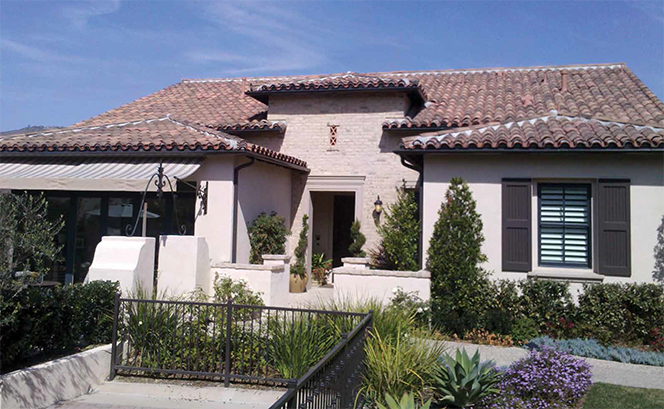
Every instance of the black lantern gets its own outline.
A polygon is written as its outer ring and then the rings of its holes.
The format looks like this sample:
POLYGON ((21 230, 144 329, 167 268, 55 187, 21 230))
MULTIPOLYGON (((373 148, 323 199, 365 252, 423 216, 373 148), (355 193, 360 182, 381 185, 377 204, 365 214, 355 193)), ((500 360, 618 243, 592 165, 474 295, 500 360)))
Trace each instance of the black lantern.
POLYGON ((377 199, 374 203, 374 210, 375 214, 379 215, 382 213, 383 209, 382 205, 383 205, 382 201, 380 200, 380 196, 378 195, 377 199))

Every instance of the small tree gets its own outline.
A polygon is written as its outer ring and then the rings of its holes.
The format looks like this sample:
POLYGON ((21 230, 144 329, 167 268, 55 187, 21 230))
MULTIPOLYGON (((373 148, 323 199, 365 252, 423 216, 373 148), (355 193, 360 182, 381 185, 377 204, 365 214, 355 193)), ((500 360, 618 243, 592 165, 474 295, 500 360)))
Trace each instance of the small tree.
POLYGON ((25 193, 21 194, 0 194, 0 291, 6 296, 8 290, 14 290, 18 291, 30 282, 41 281, 44 274, 49 270, 48 263, 57 259, 62 247, 56 244, 54 238, 64 225, 62 217, 54 221, 48 220, 48 201, 41 195, 37 196, 25 193))
POLYGON ((484 239, 482 231, 483 226, 480 215, 476 212, 476 203, 467 184, 460 178, 453 178, 447 192, 438 214, 439 218, 435 225, 428 252, 427 268, 431 273, 431 292, 433 315, 443 327, 461 334, 478 326, 484 315, 486 307, 485 296, 489 283, 486 271, 479 265, 487 259, 480 249, 484 239))
POLYGON ((366 253, 362 249, 362 248, 366 242, 366 238, 360 230, 361 226, 360 221, 356 219, 351 226, 351 230, 350 234, 352 242, 349 247, 349 251, 353 257, 366 257, 366 253))
POLYGON ((308 221, 308 215, 304 214, 302 218, 302 228, 300 233, 299 240, 297 246, 294 251, 294 255, 296 259, 295 264, 291 268, 291 274, 295 275, 302 279, 304 279, 306 275, 306 253, 308 242, 308 232, 309 228, 308 221))
POLYGON ((419 269, 418 254, 419 237, 421 230, 418 215, 418 207, 415 197, 415 193, 411 191, 406 191, 405 186, 397 189, 397 201, 393 204, 388 206, 384 213, 385 222, 378 228, 378 232, 382 239, 378 249, 372 253, 372 263, 380 268, 403 271, 419 269))
POLYGON ((251 248, 250 253, 250 264, 262 264, 262 255, 267 254, 284 254, 286 239, 288 233, 285 226, 285 220, 282 216, 278 216, 275 211, 268 215, 262 211, 259 215, 248 228, 251 248))
POLYGON ((654 280, 660 282, 664 282, 664 214, 660 225, 657 230, 657 243, 654 249, 654 254, 655 264, 654 269, 652 274, 654 280))

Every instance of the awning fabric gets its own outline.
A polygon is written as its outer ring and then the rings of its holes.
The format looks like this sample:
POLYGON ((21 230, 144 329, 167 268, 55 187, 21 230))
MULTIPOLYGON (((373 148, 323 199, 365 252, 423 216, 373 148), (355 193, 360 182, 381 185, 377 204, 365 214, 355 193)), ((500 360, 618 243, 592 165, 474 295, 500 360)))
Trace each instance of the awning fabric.
MULTIPOLYGON (((152 175, 156 173, 160 163, 159 159, 133 158, 116 159, 100 158, 44 159, 32 158, 19 159, 0 158, 0 189, 29 190, 124 191, 139 192, 145 190, 148 182, 152 175)), ((163 159, 164 174, 169 177, 175 190, 175 177, 184 179, 196 172, 201 164, 203 158, 163 159)), ((156 191, 156 186, 153 181, 149 187, 149 191, 156 191)), ((168 183, 163 190, 169 190, 168 183)))

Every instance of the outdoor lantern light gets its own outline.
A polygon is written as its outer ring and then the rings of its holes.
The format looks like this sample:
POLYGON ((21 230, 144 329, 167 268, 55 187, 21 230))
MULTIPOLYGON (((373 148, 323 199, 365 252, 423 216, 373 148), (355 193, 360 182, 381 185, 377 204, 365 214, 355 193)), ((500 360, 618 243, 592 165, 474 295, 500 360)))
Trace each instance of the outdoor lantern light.
POLYGON ((379 215, 381 214, 383 209, 382 206, 382 201, 380 200, 380 196, 378 195, 377 199, 374 203, 375 208, 375 212, 378 216, 379 215))

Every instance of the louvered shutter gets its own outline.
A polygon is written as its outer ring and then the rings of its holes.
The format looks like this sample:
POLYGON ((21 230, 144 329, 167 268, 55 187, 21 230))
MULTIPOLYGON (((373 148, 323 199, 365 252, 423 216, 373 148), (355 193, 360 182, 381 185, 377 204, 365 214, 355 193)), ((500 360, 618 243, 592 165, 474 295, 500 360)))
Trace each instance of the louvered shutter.
POLYGON ((511 271, 527 272, 532 270, 531 210, 531 180, 512 180, 504 179, 502 185, 502 271, 511 271))
POLYGON ((541 265, 590 267, 590 245, 591 239, 590 218, 590 186, 573 184, 563 185, 539 184, 539 257, 541 265))
POLYGON ((630 277, 631 273, 630 224, 630 181, 598 180, 598 238, 599 274, 630 277))

